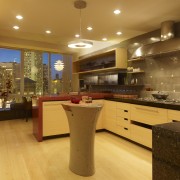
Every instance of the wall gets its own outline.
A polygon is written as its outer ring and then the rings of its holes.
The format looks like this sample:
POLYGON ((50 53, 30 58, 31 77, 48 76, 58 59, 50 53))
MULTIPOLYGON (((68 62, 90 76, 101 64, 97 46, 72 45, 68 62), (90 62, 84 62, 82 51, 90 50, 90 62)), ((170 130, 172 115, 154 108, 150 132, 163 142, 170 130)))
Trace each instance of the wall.
MULTIPOLYGON (((130 87, 126 88, 121 88, 117 86, 111 87, 113 86, 99 87, 94 87, 97 89, 105 89, 120 93, 121 93, 125 90, 123 89, 128 89, 129 92, 133 92, 134 93, 138 91, 141 91, 141 96, 151 96, 152 91, 146 91, 146 88, 150 88, 154 90, 155 91, 168 91, 170 95, 169 97, 172 98, 180 99, 180 52, 176 52, 178 53, 165 54, 167 55, 156 57, 146 58, 144 59, 146 60, 137 62, 131 65, 135 68, 140 67, 140 69, 144 70, 146 72, 143 74, 135 75, 135 77, 132 76, 134 75, 128 75, 128 83, 131 84, 131 81, 134 77, 134 79, 138 79, 138 84, 143 84, 145 85, 143 90, 138 87, 136 89, 130 87)), ((160 29, 154 31, 138 36, 122 42, 114 46, 109 47, 99 51, 94 52, 90 54, 83 56, 83 58, 88 57, 92 55, 98 54, 111 49, 119 47, 127 48, 129 59, 132 55, 132 54, 139 46, 147 44, 153 43, 154 40, 158 40, 160 37, 160 29)), ((179 22, 174 25, 175 38, 179 38, 180 36, 180 22, 179 22)))

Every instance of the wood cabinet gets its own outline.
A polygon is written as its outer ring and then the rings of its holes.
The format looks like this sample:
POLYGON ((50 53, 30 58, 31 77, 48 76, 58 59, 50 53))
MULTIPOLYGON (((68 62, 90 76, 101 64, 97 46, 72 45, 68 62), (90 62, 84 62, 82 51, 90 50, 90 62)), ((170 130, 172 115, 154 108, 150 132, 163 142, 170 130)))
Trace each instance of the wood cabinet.
POLYGON ((131 107, 131 121, 130 125, 131 137, 130 135, 131 140, 135 141, 141 144, 151 148, 152 146, 152 125, 160 124, 168 122, 167 121, 167 109, 163 109, 161 108, 144 106, 140 105, 136 105, 132 104, 131 107))
POLYGON ((168 110, 168 120, 169 122, 173 122, 180 121, 180 111, 176 110, 168 110))
POLYGON ((118 134, 124 137, 129 138, 130 138, 130 128, 129 130, 130 124, 130 104, 126 103, 117 102, 116 107, 117 107, 116 112, 116 120, 117 134, 118 134))
POLYGON ((69 133, 68 119, 67 118, 64 110, 61 104, 65 101, 50 101, 48 102, 43 102, 43 136, 49 136, 63 134, 69 133))
POLYGON ((117 133, 115 132, 117 132, 116 129, 117 129, 116 124, 116 102, 112 101, 109 101, 105 100, 104 105, 104 125, 105 129, 109 130, 109 131, 117 133))
POLYGON ((150 125, 161 124, 167 122, 167 109, 165 109, 154 107, 144 106, 140 105, 136 105, 132 104, 131 107, 131 120, 139 122, 150 125))
MULTIPOLYGON (((58 135, 65 134, 69 133, 69 129, 68 120, 66 116, 66 114, 61 104, 67 101, 51 101, 49 102, 43 102, 43 137, 48 136, 58 135)), ((102 129, 104 128, 103 126, 104 110, 103 107, 99 115, 96 128, 98 131, 98 129, 102 129)), ((93 103, 103 104, 103 100, 93 100, 93 103)))
POLYGON ((84 58, 73 62, 73 73, 80 73, 78 74, 91 73, 96 72, 109 71, 117 69, 126 69, 127 67, 127 49, 123 48, 117 48, 112 50, 99 54, 84 58))

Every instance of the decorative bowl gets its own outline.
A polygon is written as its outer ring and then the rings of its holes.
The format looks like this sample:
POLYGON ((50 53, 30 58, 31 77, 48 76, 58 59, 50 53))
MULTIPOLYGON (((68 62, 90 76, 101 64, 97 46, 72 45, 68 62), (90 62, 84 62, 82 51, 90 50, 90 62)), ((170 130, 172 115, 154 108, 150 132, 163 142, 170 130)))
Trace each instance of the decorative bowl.
POLYGON ((79 103, 81 99, 82 98, 73 96, 72 98, 71 96, 71 103, 78 104, 79 104, 79 103))
POLYGON ((154 93, 153 92, 152 96, 157 99, 160 100, 166 100, 169 95, 168 94, 154 93))

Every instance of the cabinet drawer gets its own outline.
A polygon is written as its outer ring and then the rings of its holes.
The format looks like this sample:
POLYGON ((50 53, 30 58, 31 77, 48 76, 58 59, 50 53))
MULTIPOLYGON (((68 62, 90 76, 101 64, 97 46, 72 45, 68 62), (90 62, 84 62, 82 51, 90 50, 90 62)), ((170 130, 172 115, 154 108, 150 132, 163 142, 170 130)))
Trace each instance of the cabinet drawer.
POLYGON ((131 138, 132 140, 144 145, 148 147, 152 148, 152 131, 153 130, 149 129, 139 126, 132 124, 130 126, 131 138))
POLYGON ((130 118, 130 114, 129 110, 117 109, 116 113, 117 115, 118 116, 126 118, 130 118))
POLYGON ((128 127, 124 126, 118 126, 117 129, 117 134, 118 134, 124 137, 129 138, 130 138, 130 131, 128 127))
POLYGON ((168 121, 180 121, 180 111, 174 110, 168 110, 168 121))
POLYGON ((137 105, 131 105, 131 120, 133 120, 147 124, 153 125, 157 124, 161 124, 167 122, 167 109, 158 108, 154 107, 143 106, 137 105))
POLYGON ((129 119, 128 118, 118 117, 116 119, 116 124, 119 126, 124 126, 128 127, 129 125, 129 119))
POLYGON ((130 104, 126 103, 117 102, 117 105, 116 105, 118 109, 129 110, 130 110, 130 104))

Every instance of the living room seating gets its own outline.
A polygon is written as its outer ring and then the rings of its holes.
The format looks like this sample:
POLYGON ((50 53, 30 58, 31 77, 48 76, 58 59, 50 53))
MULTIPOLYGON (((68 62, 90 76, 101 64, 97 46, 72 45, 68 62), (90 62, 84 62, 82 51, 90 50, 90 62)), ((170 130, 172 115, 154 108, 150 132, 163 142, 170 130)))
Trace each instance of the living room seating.
POLYGON ((32 101, 27 101, 27 98, 23 96, 22 98, 22 102, 18 103, 15 103, 17 102, 11 104, 10 107, 11 110, 14 111, 15 117, 14 116, 15 120, 17 118, 25 118, 27 123, 28 119, 29 116, 30 118, 32 114, 31 110, 32 112, 32 101))

